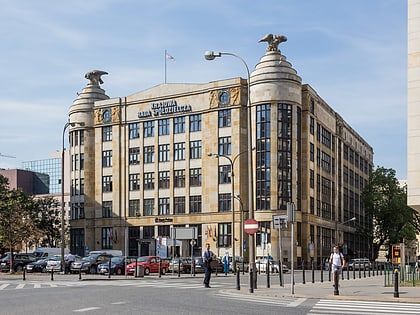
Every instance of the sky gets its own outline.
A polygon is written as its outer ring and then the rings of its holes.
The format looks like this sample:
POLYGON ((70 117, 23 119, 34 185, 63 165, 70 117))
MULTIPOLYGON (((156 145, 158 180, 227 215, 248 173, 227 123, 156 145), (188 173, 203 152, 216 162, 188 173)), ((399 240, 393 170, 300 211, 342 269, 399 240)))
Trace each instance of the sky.
POLYGON ((63 128, 68 119, 68 110, 88 81, 83 76, 93 68, 110 73, 103 77, 102 87, 111 98, 126 96, 165 83, 165 49, 176 61, 166 60, 166 79, 168 83, 202 83, 237 77, 247 77, 244 65, 235 57, 225 56, 210 62, 204 59, 204 52, 210 50, 236 53, 245 60, 251 72, 265 53, 266 43, 257 42, 268 33, 285 35, 289 39, 278 47, 305 83, 310 84, 325 101, 363 138, 373 147, 375 167, 393 168, 398 179, 406 179, 407 164, 407 0, 356 0, 348 1, 326 0, 267 0, 263 1, 231 0, 200 1, 196 0, 77 0, 67 1, 45 0, 0 0, 0 168, 22 168, 22 161, 49 159, 54 151, 61 151, 63 128))

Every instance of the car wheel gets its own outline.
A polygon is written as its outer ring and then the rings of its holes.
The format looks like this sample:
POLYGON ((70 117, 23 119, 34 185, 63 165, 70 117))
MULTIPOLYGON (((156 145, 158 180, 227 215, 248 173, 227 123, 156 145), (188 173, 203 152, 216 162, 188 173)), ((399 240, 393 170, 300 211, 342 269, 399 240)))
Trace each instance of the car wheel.
POLYGON ((147 275, 151 274, 150 273, 150 272, 149 268, 145 268, 144 270, 144 274, 147 275))
POLYGON ((166 268, 162 268, 162 270, 161 274, 164 275, 166 274, 166 268))
POLYGON ((96 266, 91 266, 89 270, 89 273, 92 274, 96 274, 97 269, 96 266))
POLYGON ((115 274, 118 275, 122 275, 122 273, 123 273, 121 268, 117 268, 115 271, 115 274))
POLYGON ((46 267, 44 267, 41 269, 41 273, 46 273, 47 272, 46 267))
POLYGON ((18 272, 22 272, 23 268, 23 266, 19 265, 17 267, 16 265, 15 271, 18 272))

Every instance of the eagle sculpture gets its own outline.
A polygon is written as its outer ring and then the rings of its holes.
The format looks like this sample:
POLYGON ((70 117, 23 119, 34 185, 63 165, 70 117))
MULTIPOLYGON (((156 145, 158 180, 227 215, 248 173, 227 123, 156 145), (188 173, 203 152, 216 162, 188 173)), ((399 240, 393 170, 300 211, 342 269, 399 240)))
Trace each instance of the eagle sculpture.
POLYGON ((85 78, 89 80, 90 80, 90 85, 97 85, 102 84, 104 83, 101 78, 102 75, 107 75, 108 73, 104 71, 98 70, 93 70, 85 74, 85 78))
POLYGON ((268 45, 266 49, 267 53, 269 51, 278 51, 278 45, 282 42, 283 42, 287 41, 287 37, 283 35, 274 35, 270 33, 270 34, 265 35, 264 37, 259 40, 259 42, 264 42, 264 41, 268 43, 268 45))

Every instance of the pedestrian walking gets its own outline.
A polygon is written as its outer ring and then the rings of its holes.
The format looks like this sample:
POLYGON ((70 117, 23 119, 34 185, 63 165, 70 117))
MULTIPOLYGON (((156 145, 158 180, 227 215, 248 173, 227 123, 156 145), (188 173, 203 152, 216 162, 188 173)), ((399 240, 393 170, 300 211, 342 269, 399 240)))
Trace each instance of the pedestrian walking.
POLYGON ((210 248, 210 243, 206 243, 206 248, 203 252, 202 255, 205 272, 204 281, 204 285, 206 288, 210 288, 210 281, 212 269, 211 267, 211 263, 215 258, 216 260, 216 256, 210 248))
MULTIPOLYGON (((334 279, 336 279, 335 277, 335 273, 337 270, 337 286, 338 284, 340 274, 341 276, 342 269, 345 264, 345 260, 343 255, 340 251, 339 253, 339 248, 338 246, 334 246, 333 253, 331 253, 329 261, 330 262, 331 270, 332 274, 334 275, 334 279)), ((335 286, 335 282, 334 280, 334 284, 335 286)))
POLYGON ((230 253, 226 252, 223 258, 223 263, 225 276, 226 275, 229 273, 229 254, 230 253))

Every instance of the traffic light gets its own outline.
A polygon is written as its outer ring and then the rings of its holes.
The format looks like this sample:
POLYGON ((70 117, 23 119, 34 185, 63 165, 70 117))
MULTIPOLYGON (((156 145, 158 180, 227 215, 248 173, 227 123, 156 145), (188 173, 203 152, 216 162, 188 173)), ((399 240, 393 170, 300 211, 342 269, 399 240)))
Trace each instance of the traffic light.
POLYGON ((392 263, 395 264, 400 264, 401 260, 401 258, 400 245, 392 245, 392 263))

